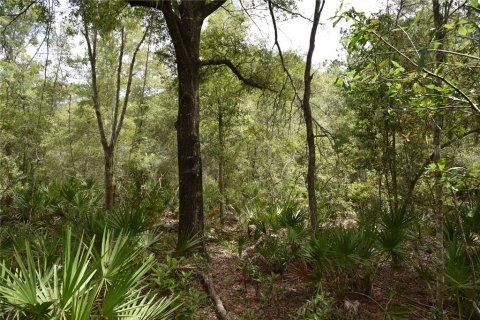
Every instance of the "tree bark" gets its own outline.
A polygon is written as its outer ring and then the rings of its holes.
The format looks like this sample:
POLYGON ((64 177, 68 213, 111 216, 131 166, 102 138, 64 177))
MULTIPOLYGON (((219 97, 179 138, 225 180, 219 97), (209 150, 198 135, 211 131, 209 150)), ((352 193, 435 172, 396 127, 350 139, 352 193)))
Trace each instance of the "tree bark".
POLYGON ((178 5, 176 1, 159 0, 155 1, 125 0, 133 6, 143 6, 162 11, 175 51, 178 79, 178 99, 179 105, 177 123, 176 121, 179 180, 179 218, 178 245, 183 244, 194 236, 203 237, 204 231, 202 165, 200 150, 200 136, 199 129, 200 115, 199 94, 200 42, 202 25, 204 20, 221 6, 227 0, 216 0, 208 2, 202 1, 181 1, 178 5), (175 10, 172 6, 178 6, 175 10))
POLYGON ((124 27, 120 30, 121 38, 118 60, 116 86, 115 103, 113 107, 114 116, 111 125, 110 141, 108 143, 104 121, 102 115, 101 104, 99 92, 100 90, 97 81, 97 51, 98 31, 95 25, 89 25, 84 8, 81 6, 81 12, 83 16, 83 28, 82 32, 87 44, 87 51, 90 67, 92 98, 101 143, 104 153, 104 209, 108 211, 112 210, 115 200, 114 198, 115 188, 113 180, 114 158, 114 151, 121 131, 129 100, 136 56, 145 39, 147 33, 148 27, 140 41, 135 48, 130 62, 123 104, 120 100, 121 92, 121 78, 125 44, 124 27), (91 28, 93 31, 92 40, 90 37, 91 28))
MULTIPOLYGON (((434 135, 433 137, 434 151, 433 161, 435 165, 434 202, 435 226, 435 246, 436 257, 435 261, 436 287, 436 306, 439 312, 440 319, 444 318, 443 314, 445 286, 445 278, 444 271, 445 267, 444 254, 444 226, 443 203, 443 193, 441 180, 442 176, 442 171, 439 164, 441 157, 441 141, 443 121, 443 116, 439 109, 434 116, 434 135)), ((436 53, 436 57, 435 65, 440 66, 444 61, 444 54, 441 50, 444 45, 444 39, 446 35, 446 31, 444 27, 445 22, 445 17, 448 17, 448 12, 442 13, 439 0, 432 0, 433 19, 436 32, 435 37, 439 44, 438 50, 436 53)), ((437 85, 442 85, 439 80, 437 85)))
POLYGON ((315 44, 315 39, 320 17, 325 1, 316 0, 315 5, 314 18, 311 30, 309 46, 306 62, 304 77, 304 83, 305 87, 302 102, 302 108, 306 125, 307 145, 308 160, 307 179, 307 187, 309 207, 310 215, 311 231, 314 237, 318 229, 317 212, 317 207, 315 186, 316 174, 316 160, 315 137, 313 125, 313 121, 312 110, 310 104, 312 74, 311 76, 312 60, 315 44))
POLYGON ((225 136, 224 129, 223 112, 222 103, 220 99, 218 101, 218 128, 219 142, 218 177, 218 185, 220 197, 219 204, 219 211, 220 219, 222 224, 224 223, 225 213, 225 186, 224 173, 225 159, 224 155, 225 149, 225 136))
MULTIPOLYGON (((179 102, 178 118, 176 124, 177 130, 179 185, 179 242, 187 240, 193 236, 203 236, 203 221, 202 164, 200 150, 199 123, 199 70, 196 62, 184 61, 181 59, 177 59, 178 78, 179 82, 178 86, 179 102)), ((190 45, 187 45, 198 59, 198 53, 200 34, 200 27, 191 33, 197 33, 192 38, 190 45)))
POLYGON ((106 211, 110 211, 113 209, 114 201, 114 184, 113 180, 114 166, 114 148, 108 148, 104 150, 104 189, 105 193, 104 204, 104 208, 106 211))
POLYGON ((182 2, 180 6, 180 17, 173 11, 170 2, 164 2, 162 9, 175 50, 178 76, 178 117, 176 122, 179 182, 179 219, 178 242, 179 246, 193 237, 203 237, 204 231, 203 201, 202 164, 200 150, 200 137, 199 128, 200 116, 199 93, 199 54, 201 30, 203 19, 201 14, 202 2, 182 2))

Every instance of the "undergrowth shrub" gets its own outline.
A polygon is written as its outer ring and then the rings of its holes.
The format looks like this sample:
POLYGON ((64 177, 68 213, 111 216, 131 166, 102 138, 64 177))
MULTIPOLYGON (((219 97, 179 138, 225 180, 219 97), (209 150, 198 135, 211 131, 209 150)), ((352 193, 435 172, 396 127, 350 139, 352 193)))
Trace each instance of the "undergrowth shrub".
POLYGON ((477 270, 480 270, 480 251, 479 247, 480 215, 480 209, 477 203, 472 203, 464 206, 457 212, 452 212, 445 221, 445 239, 444 243, 445 249, 445 273, 446 287, 448 294, 456 304, 459 317, 469 318, 475 309, 474 305, 478 299, 478 274, 477 270))
POLYGON ((293 319, 300 320, 327 320, 342 319, 341 315, 335 307, 335 301, 321 293, 316 293, 313 298, 309 300, 300 308, 296 312, 293 319))
POLYGON ((178 297, 174 303, 177 309, 175 313, 175 319, 181 320, 194 319, 198 317, 198 306, 202 304, 206 301, 208 296, 194 286, 195 279, 194 266, 191 260, 183 257, 177 258, 167 256, 164 261, 155 265, 152 275, 150 286, 154 292, 158 292, 163 295, 174 295, 178 297))
POLYGON ((117 319, 121 318, 138 319, 168 319, 174 310, 173 303, 175 298, 171 296, 161 298, 149 291, 145 290, 145 276, 150 272, 156 260, 141 247, 136 245, 128 235, 120 234, 116 236, 110 231, 105 231, 102 237, 100 246, 96 248, 94 240, 86 241, 78 236, 72 236, 72 229, 67 227, 61 248, 61 257, 53 263, 43 256, 44 245, 37 254, 30 243, 26 244, 24 253, 17 250, 14 255, 14 259, 9 263, 3 261, 0 265, 0 316, 7 319, 46 319, 85 320, 95 318, 117 319))
POLYGON ((360 229, 352 227, 348 228, 339 226, 329 229, 320 231, 315 238, 310 241, 303 254, 310 266, 312 271, 310 278, 311 281, 318 283, 327 277, 335 283, 340 293, 350 290, 359 291, 363 293, 370 293, 373 274, 375 270, 375 266, 378 256, 374 244, 375 239, 368 233, 360 229))
POLYGON ((393 266, 397 267, 408 258, 406 244, 411 235, 411 228, 413 221, 413 216, 402 210, 392 211, 383 210, 380 215, 380 227, 377 233, 377 237, 380 249, 386 256, 386 258, 391 259, 393 266))
POLYGON ((272 272, 277 273, 283 273, 286 269, 290 261, 301 258, 301 249, 304 244, 308 242, 309 234, 306 223, 306 214, 302 207, 297 199, 287 199, 270 206, 265 206, 258 203, 253 205, 246 210, 247 219, 247 224, 252 231, 251 239, 244 237, 240 237, 238 241, 238 249, 240 256, 244 247, 258 241, 256 248, 256 252, 261 256, 259 263, 267 274, 272 272))

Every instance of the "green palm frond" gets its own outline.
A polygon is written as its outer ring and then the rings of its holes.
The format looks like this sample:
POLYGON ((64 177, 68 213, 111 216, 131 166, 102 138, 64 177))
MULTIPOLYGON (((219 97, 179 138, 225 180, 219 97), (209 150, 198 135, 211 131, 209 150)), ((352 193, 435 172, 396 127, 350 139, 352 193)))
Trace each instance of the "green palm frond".
POLYGON ((173 306, 174 298, 160 298, 148 292, 141 286, 146 275, 152 268, 155 262, 153 255, 145 256, 145 251, 142 246, 137 246, 133 237, 122 234, 115 236, 113 232, 105 230, 102 239, 99 253, 94 253, 95 238, 86 242, 82 236, 74 237, 71 228, 67 228, 63 241, 63 249, 62 258, 54 262, 41 255, 36 258, 32 252, 29 242, 25 246, 25 258, 17 250, 14 255, 15 267, 11 268, 4 262, 0 263, 0 319, 18 319, 81 320, 107 318, 112 319, 168 319, 175 308, 173 306))

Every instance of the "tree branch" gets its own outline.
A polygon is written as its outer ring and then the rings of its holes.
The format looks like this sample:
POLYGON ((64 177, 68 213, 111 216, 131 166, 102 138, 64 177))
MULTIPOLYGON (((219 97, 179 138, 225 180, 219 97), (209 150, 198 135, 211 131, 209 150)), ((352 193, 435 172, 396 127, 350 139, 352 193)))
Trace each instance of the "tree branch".
MULTIPOLYGON (((268 0, 268 5, 271 18, 274 29, 274 44, 277 48, 283 69, 287 76, 294 92, 294 99, 297 98, 300 103, 303 103, 301 98, 298 93, 298 91, 293 80, 293 78, 290 73, 285 63, 282 50, 281 49, 278 39, 278 31, 275 16, 273 9, 273 7, 272 0, 268 0)), ((293 105, 293 100, 292 103, 293 105)))
POLYGON ((86 40, 87 45, 87 49, 91 70, 92 92, 92 98, 100 136, 101 143, 104 149, 105 150, 109 148, 105 133, 103 121, 100 108, 99 100, 99 96, 97 83, 96 66, 96 53, 97 33, 95 29, 94 32, 93 45, 91 42, 87 24, 84 20, 84 29, 83 33, 86 40))
POLYGON ((128 78, 126 88, 125 99, 124 97, 123 105, 118 126, 115 132, 112 135, 112 139, 114 134, 114 139, 113 141, 115 142, 119 135, 122 127, 127 107, 131 90, 131 86, 133 75, 134 64, 135 64, 137 54, 139 50, 145 39, 149 29, 149 26, 147 26, 142 38, 136 47, 134 52, 132 58, 129 68, 128 78))
POLYGON ((121 79, 121 75, 123 62, 124 47, 125 43, 124 26, 121 29, 121 39, 119 55, 118 60, 118 64, 116 84, 116 94, 114 110, 114 118, 112 122, 111 135, 110 144, 112 147, 115 143, 118 120, 118 115, 120 104, 121 79))
MULTIPOLYGON (((407 201, 410 201, 412 195, 416 185, 418 181, 423 174, 426 170, 427 166, 432 162, 434 157, 434 153, 432 153, 429 157, 422 165, 414 177, 410 182, 407 197, 406 196, 407 201)), ((462 136, 456 138, 449 141, 448 141, 440 146, 441 150, 449 146, 474 133, 480 133, 480 129, 474 129, 464 133, 462 136)), ((404 203, 404 207, 408 205, 409 204, 404 203)))
POLYGON ((295 12, 280 4, 275 2, 272 3, 272 4, 274 7, 286 12, 290 14, 295 17, 296 16, 301 18, 310 22, 314 22, 310 18, 298 12, 295 12))
POLYGON ((163 7, 164 3, 169 2, 171 1, 169 0, 168 1, 162 0, 125 0, 125 2, 126 2, 132 6, 138 6, 151 8, 159 10, 163 10, 163 7))
MULTIPOLYGON (((480 116, 480 109, 473 100, 457 86, 447 79, 446 78, 431 71, 429 69, 423 68, 422 71, 444 83, 455 91, 464 98, 471 107, 476 113, 477 116, 480 116)), ((391 44, 384 38, 376 32, 373 31, 372 33, 389 47, 400 55, 414 66, 418 68, 418 64, 414 61, 408 56, 402 52, 397 48, 391 44)))
POLYGON ((221 7, 225 2, 226 4, 226 0, 212 0, 212 1, 204 6, 202 14, 204 19, 221 7))
POLYGON ((241 73, 240 71, 230 60, 226 59, 212 59, 208 60, 201 60, 199 63, 200 66, 225 66, 229 68, 235 75, 238 79, 248 86, 263 90, 268 90, 273 92, 277 92, 276 91, 264 84, 259 83, 249 78, 244 77, 241 73))
POLYGON ((23 9, 10 20, 3 28, 2 33, 5 34, 6 29, 16 21, 30 9, 33 5, 37 3, 38 0, 35 0, 30 3, 23 9))

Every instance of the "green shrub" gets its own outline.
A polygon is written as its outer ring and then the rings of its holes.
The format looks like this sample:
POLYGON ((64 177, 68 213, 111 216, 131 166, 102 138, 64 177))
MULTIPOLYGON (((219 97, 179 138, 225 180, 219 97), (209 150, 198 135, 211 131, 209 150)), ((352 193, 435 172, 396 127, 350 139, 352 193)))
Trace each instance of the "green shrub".
POLYGON ((316 293, 314 297, 306 302, 295 314, 294 319, 299 320, 327 320, 342 319, 339 313, 336 309, 334 305, 334 300, 328 297, 321 293, 316 293))
POLYGON ((348 286, 356 286, 352 289, 368 292, 370 292, 371 286, 371 280, 375 267, 377 256, 374 247, 374 238, 369 234, 358 228, 333 227, 333 228, 318 233, 315 239, 311 241, 304 251, 304 256, 309 263, 312 269, 311 281, 315 282, 319 282, 325 277, 329 277, 329 279, 337 279, 340 291, 348 290, 348 286))
POLYGON ((95 318, 161 319, 168 319, 173 311, 172 306, 173 298, 159 298, 154 294, 145 291, 143 278, 151 269, 155 261, 153 256, 145 256, 143 250, 132 246, 131 238, 126 235, 113 236, 108 230, 104 232, 98 253, 93 241, 83 241, 81 237, 76 245, 70 227, 64 235, 61 258, 53 263, 41 256, 35 257, 30 244, 26 244, 24 257, 18 250, 14 256, 14 263, 7 265, 5 261, 0 266, 0 314, 2 318, 23 319, 52 319, 85 320, 95 318))
POLYGON ((195 276, 191 262, 191 260, 182 257, 178 258, 167 256, 164 261, 155 265, 152 277, 152 282, 151 286, 154 291, 164 295, 174 295, 178 297, 174 305, 178 308, 175 312, 175 318, 180 320, 195 319, 198 315, 198 306, 205 302, 207 298, 206 294, 197 290, 193 284, 195 280, 195 276))
POLYGON ((410 237, 410 228, 413 222, 413 217, 406 212, 401 210, 391 212, 387 211, 382 211, 380 215, 380 228, 377 233, 377 237, 380 249, 384 253, 387 258, 391 259, 394 266, 399 266, 401 262, 406 260, 408 257, 406 249, 407 241, 410 237))

